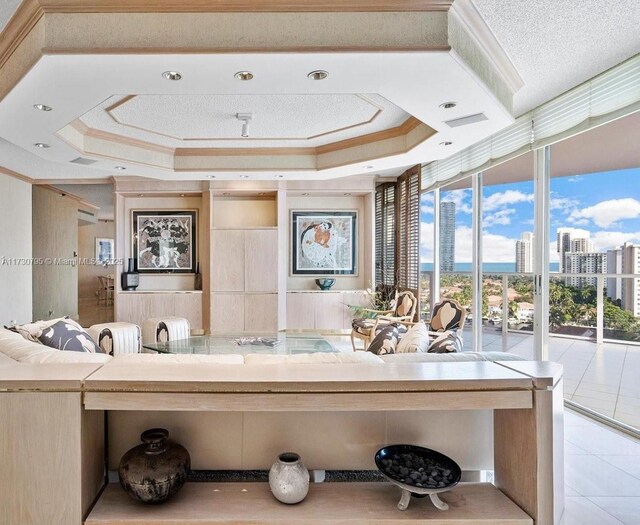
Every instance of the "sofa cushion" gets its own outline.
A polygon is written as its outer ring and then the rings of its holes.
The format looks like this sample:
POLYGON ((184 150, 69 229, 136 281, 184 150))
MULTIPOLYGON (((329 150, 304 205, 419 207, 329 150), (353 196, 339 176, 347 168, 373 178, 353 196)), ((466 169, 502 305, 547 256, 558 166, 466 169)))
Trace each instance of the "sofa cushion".
POLYGON ((38 338, 41 343, 52 348, 65 351, 102 353, 102 351, 88 333, 77 323, 70 319, 63 319, 44 329, 38 338))
POLYGON ((429 335, 425 323, 419 322, 408 329, 407 333, 400 338, 396 348, 395 353, 405 353, 426 352, 429 346, 429 335))
POLYGON ((78 352, 64 352, 27 340, 21 335, 4 329, 0 329, 0 352, 14 360, 21 363, 39 364, 40 363, 106 363, 112 358, 105 354, 100 353, 78 352))
POLYGON ((242 355, 236 354, 171 354, 149 353, 138 353, 134 354, 124 354, 116 356, 114 363, 163 363, 168 365, 173 364, 192 364, 196 363, 209 364, 235 364, 240 365, 244 364, 244 359, 242 355))
POLYGON ((315 352, 316 353, 296 354, 287 355, 281 354, 249 354, 245 356, 245 364, 250 365, 275 364, 380 364, 384 362, 378 357, 368 352, 341 353, 337 352, 333 353, 315 352))
POLYGON ((399 337, 398 330, 396 325, 390 325, 379 332, 371 342, 367 348, 367 351, 376 355, 383 355, 395 353, 399 337))
POLYGON ((429 345, 427 352, 432 353, 446 353, 461 352, 463 345, 462 337, 456 330, 450 330, 438 335, 429 345))

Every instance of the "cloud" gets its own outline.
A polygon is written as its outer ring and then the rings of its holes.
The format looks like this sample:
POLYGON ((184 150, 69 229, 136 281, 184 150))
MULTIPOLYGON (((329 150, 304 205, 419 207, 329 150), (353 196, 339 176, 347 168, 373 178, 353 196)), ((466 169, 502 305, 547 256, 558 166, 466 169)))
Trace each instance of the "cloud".
POLYGON ((571 177, 570 176, 567 180, 568 182, 572 182, 572 183, 576 182, 580 182, 581 181, 583 177, 579 175, 571 177))
POLYGON ((432 205, 426 204, 422 204, 420 207, 421 213, 425 215, 431 215, 434 213, 434 209, 432 205))
POLYGON ((597 252, 604 252, 610 249, 616 248, 624 244, 625 242, 640 243, 640 232, 622 232, 618 231, 614 232, 600 231, 593 234, 591 238, 593 242, 594 248, 597 252))
POLYGON ((568 197, 561 197, 557 196, 552 191, 550 198, 550 211, 559 211, 565 214, 568 214, 574 211, 581 203, 576 199, 568 197))
POLYGON ((441 202, 454 202, 456 206, 456 212, 471 214, 472 212, 472 207, 470 203, 472 193, 470 189, 460 189, 458 190, 443 191, 441 194, 441 202))
POLYGON ((632 219, 640 217, 640 201, 633 198, 625 198, 621 199, 614 199, 600 202, 592 206, 579 210, 573 210, 569 218, 575 221, 586 219, 593 221, 596 225, 603 228, 607 228, 624 219, 632 219))
POLYGON ((423 263, 429 262, 433 262, 433 231, 434 226, 433 222, 429 223, 421 222, 420 227, 420 262, 423 263))
POLYGON ((506 206, 524 202, 533 202, 534 198, 534 194, 524 193, 518 190, 506 190, 508 191, 494 193, 490 195, 483 200, 483 209, 486 211, 491 211, 506 206))
POLYGON ((486 228, 496 225, 507 225, 511 224, 511 218, 510 216, 516 213, 516 209, 512 208, 506 208, 504 209, 498 210, 488 215, 485 215, 483 219, 483 226, 486 228))
MULTIPOLYGON (((515 261, 515 245, 516 239, 509 238, 505 236, 483 232, 483 260, 486 262, 507 262, 511 263, 515 261)), ((472 229, 466 226, 460 226, 456 228, 455 247, 455 262, 470 263, 472 260, 472 229)), ((430 254, 432 258, 433 248, 431 248, 430 254)))

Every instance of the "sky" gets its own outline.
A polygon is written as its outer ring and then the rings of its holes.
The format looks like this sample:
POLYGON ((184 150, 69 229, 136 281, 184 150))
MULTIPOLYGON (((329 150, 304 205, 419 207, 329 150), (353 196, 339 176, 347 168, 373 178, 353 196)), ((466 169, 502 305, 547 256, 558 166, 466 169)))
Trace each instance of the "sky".
MULTIPOLYGON (((592 240, 596 251, 602 252, 627 242, 640 243, 640 168, 556 178, 551 179, 551 238, 550 262, 558 261, 556 250, 556 232, 558 228, 573 228, 577 237, 589 236, 592 240)), ((533 181, 489 186, 483 188, 483 262, 515 262, 515 243, 523 232, 533 232, 533 181)), ((441 201, 451 201, 456 203, 456 262, 471 262, 471 188, 451 191, 441 190, 441 201)), ((421 262, 433 262, 433 194, 423 194, 421 204, 421 262)))

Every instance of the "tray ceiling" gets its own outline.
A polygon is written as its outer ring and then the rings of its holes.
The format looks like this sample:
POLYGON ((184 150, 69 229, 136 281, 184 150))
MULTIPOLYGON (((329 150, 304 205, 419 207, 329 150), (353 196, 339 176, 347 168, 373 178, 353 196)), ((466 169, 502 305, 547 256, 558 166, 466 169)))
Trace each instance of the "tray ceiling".
POLYGON ((90 129, 99 130, 172 148, 183 147, 267 147, 318 146, 400 126, 410 117, 408 113, 380 96, 373 94, 284 94, 184 95, 160 95, 114 96, 82 116, 79 120, 90 129), (242 123, 235 117, 239 113, 250 113, 252 117, 247 138, 241 138, 242 123))

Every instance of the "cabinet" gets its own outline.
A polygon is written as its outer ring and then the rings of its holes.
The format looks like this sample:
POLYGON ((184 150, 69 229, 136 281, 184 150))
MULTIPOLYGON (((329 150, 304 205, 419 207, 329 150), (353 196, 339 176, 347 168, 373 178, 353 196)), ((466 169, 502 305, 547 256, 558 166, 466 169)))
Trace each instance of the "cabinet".
POLYGON ((277 331, 278 319, 277 291, 278 287, 278 231, 274 228, 254 228, 252 229, 213 229, 211 235, 212 256, 211 287, 211 311, 210 330, 216 332, 268 332, 277 331))
POLYGON ((196 291, 189 292, 118 292, 117 297, 116 321, 130 322, 141 326, 145 320, 156 317, 169 317, 174 316, 188 318, 191 329, 202 330, 202 292, 196 291))
POLYGON ((363 292, 355 291, 300 291, 300 292, 287 292, 287 329, 328 330, 347 330, 351 328, 351 323, 355 312, 348 306, 367 306, 367 300, 363 292))

